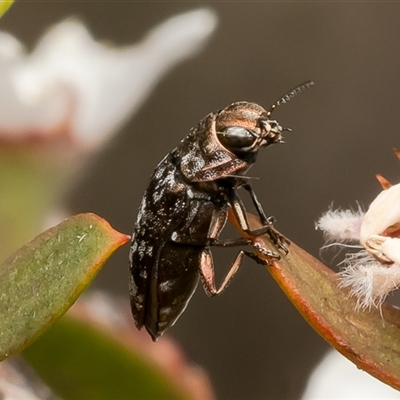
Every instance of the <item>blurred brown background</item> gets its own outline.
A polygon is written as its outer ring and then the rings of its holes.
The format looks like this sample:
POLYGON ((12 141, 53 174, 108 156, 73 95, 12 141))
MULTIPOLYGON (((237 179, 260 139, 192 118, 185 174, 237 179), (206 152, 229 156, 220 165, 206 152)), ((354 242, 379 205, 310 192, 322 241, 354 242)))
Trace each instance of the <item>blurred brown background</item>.
MULTIPOLYGON (((106 39, 121 45, 138 41, 151 27, 174 14, 206 5, 217 12, 220 22, 216 34, 198 57, 177 67, 161 83, 133 120, 124 127, 115 141, 98 157, 69 199, 71 212, 92 211, 104 217, 122 232, 131 232, 142 193, 155 166, 204 115, 237 100, 255 101, 267 107, 286 91, 308 79, 313 79, 317 86, 277 109, 274 116, 282 125, 292 127, 295 132, 286 134, 286 145, 264 150, 251 174, 261 178, 253 185, 267 213, 277 217, 277 227, 294 241, 316 256, 323 242, 320 234, 314 230, 314 222, 332 203, 336 206, 355 206, 356 199, 366 206, 380 190, 373 174, 379 172, 394 182, 399 182, 400 166, 390 149, 400 146, 398 130, 400 86, 400 3, 233 2, 213 3, 189 2, 40 2, 19 0, 1 21, 0 29, 10 31, 31 47, 48 26, 71 15, 82 17, 97 39, 106 39)), ((227 291, 218 298, 208 299, 200 287, 185 313, 169 333, 180 342, 190 358, 209 372, 219 399, 295 399, 300 397, 307 376, 327 346, 298 314, 265 270, 247 259, 243 268, 227 291)), ((95 286, 108 289, 128 299, 127 260, 128 246, 112 258, 95 282, 95 286)), ((216 254, 215 264, 221 278, 234 254, 216 254)))

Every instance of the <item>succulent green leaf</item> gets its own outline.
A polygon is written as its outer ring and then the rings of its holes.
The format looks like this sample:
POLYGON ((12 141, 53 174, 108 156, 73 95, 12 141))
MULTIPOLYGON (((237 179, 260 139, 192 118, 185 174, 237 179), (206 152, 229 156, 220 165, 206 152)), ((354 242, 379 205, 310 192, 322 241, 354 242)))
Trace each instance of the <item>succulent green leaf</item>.
POLYGON ((65 400, 85 400, 89 399, 104 400, 116 399, 120 400, 145 399, 170 400, 181 400, 189 398, 175 387, 170 379, 156 366, 142 356, 118 342, 111 336, 76 319, 66 315, 58 321, 40 338, 31 346, 25 350, 24 355, 35 370, 48 385, 65 400))
MULTIPOLYGON (((294 243, 290 243, 288 255, 282 255, 280 260, 269 259, 259 253, 260 258, 266 258, 270 264, 267 269, 293 304, 314 329, 329 343, 357 366, 395 389, 400 390, 400 309, 385 303, 381 309, 374 308, 364 311, 356 311, 356 299, 349 296, 349 291, 339 287, 339 279, 334 272, 294 243)), ((271 242, 267 235, 250 239, 262 246, 279 253, 279 251, 271 242)), ((249 221, 253 230, 261 227, 261 223, 255 216, 248 214, 249 221)), ((231 222, 238 227, 234 217, 230 215, 231 222)))
POLYGON ((91 281, 111 254, 130 238, 116 231, 104 220, 93 214, 81 214, 72 217, 39 235, 33 240, 21 248, 0 265, 0 360, 19 352, 31 343, 58 318, 65 313, 91 281))

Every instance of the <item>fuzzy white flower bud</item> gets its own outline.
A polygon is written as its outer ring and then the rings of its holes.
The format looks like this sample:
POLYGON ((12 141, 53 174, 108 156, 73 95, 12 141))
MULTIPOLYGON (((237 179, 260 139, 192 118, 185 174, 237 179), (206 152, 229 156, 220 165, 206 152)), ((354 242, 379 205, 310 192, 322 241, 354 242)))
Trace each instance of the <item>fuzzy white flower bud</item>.
POLYGON ((400 286, 400 183, 382 191, 369 206, 368 210, 364 215, 360 210, 356 211, 348 210, 331 210, 324 214, 316 224, 316 228, 321 229, 328 241, 336 241, 335 245, 341 245, 345 247, 355 247, 344 244, 349 241, 357 241, 363 249, 357 253, 347 254, 344 261, 345 266, 339 274, 341 281, 340 287, 350 287, 350 295, 357 297, 357 308, 365 309, 374 306, 380 306, 388 294, 400 286))

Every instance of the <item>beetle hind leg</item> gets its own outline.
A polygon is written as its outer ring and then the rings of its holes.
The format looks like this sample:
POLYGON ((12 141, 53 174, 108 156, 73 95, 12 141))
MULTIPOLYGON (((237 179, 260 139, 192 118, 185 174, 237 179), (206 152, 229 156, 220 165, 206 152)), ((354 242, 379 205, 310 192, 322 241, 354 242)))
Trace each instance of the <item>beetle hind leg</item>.
POLYGON ((203 287, 207 295, 211 297, 219 294, 226 289, 226 288, 231 282, 238 270, 241 265, 244 256, 246 252, 242 250, 238 252, 232 265, 219 288, 217 290, 215 283, 215 279, 214 266, 212 257, 211 253, 209 249, 205 249, 201 254, 200 263, 200 275, 203 287))
MULTIPOLYGON (((265 259, 260 257, 254 253, 248 251, 242 250, 238 252, 228 272, 218 290, 215 283, 214 265, 211 253, 208 249, 204 249, 200 258, 200 275, 203 287, 207 295, 211 297, 218 295, 226 289, 238 271, 245 255, 257 262, 259 264, 270 266, 270 263, 265 259)), ((274 258, 279 258, 279 255, 275 255, 271 252, 269 252, 268 256, 274 258)))

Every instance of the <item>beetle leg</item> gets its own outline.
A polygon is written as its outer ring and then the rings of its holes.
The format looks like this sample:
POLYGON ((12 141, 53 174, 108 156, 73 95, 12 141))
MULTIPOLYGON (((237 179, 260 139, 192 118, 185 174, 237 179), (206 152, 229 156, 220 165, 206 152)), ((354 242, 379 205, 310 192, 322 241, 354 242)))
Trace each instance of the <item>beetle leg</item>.
MULTIPOLYGON (((276 221, 275 217, 271 216, 267 217, 260 202, 259 201, 250 183, 246 182, 241 186, 249 193, 253 203, 259 215, 261 222, 265 225, 273 225, 276 221)), ((275 231, 272 228, 269 234, 271 238, 278 247, 285 251, 286 254, 288 252, 286 246, 291 244, 284 236, 280 235, 275 231)))
POLYGON ((259 236, 267 233, 276 246, 287 254, 288 250, 286 246, 289 244, 285 237, 280 235, 274 230, 273 230, 271 218, 267 218, 260 203, 250 185, 246 183, 242 187, 249 192, 256 209, 264 226, 261 228, 254 230, 250 229, 244 205, 234 187, 229 192, 229 199, 235 216, 242 230, 252 236, 259 236))
MULTIPOLYGON (((211 246, 226 247, 230 247, 248 245, 254 247, 258 251, 264 255, 268 257, 273 258, 280 259, 279 255, 265 248, 258 243, 252 242, 251 240, 243 238, 239 238, 235 239, 229 239, 221 241, 217 239, 210 240, 209 245, 211 246)), ((245 254, 254 259, 259 263, 262 259, 255 254, 254 253, 245 251, 245 254)))
POLYGON ((215 283, 215 277, 213 261, 211 254, 209 249, 205 249, 201 254, 200 265, 200 274, 204 290, 209 297, 214 296, 219 294, 229 285, 240 266, 245 252, 241 251, 237 254, 233 263, 228 273, 219 288, 217 290, 215 283))
POLYGON ((248 245, 253 247, 257 249, 262 254, 271 258, 275 258, 279 259, 281 257, 279 255, 273 252, 246 238, 240 237, 242 238, 231 239, 219 240, 220 233, 224 227, 226 220, 226 210, 218 210, 214 209, 212 220, 211 222, 208 237, 208 246, 215 246, 228 247, 248 245))
POLYGON ((270 225, 274 223, 275 222, 275 218, 273 216, 269 217, 267 217, 260 202, 259 201, 254 191, 251 186, 248 182, 244 182, 239 186, 248 192, 259 216, 261 221, 263 225, 270 225))
MULTIPOLYGON (((260 257, 254 253, 246 251, 244 251, 247 256, 255 261, 259 264, 268 266, 271 265, 265 258, 262 258, 260 257)), ((266 249, 259 246, 258 250, 269 257, 274 258, 280 258, 279 255, 277 255, 266 249), (272 253, 270 254, 265 254, 265 252, 272 253)))
POLYGON ((254 253, 242 250, 238 252, 230 269, 219 288, 217 290, 215 283, 215 277, 213 260, 210 252, 208 248, 202 252, 200 262, 200 274, 203 286, 204 289, 207 295, 211 297, 219 294, 226 289, 239 269, 241 265, 244 255, 246 255, 256 261, 257 263, 265 265, 269 265, 268 261, 259 257, 254 253))
POLYGON ((240 238, 232 239, 226 239, 222 240, 216 239, 210 239, 209 241, 209 246, 228 247, 243 246, 247 245, 251 245, 253 244, 251 240, 241 237, 240 238))

